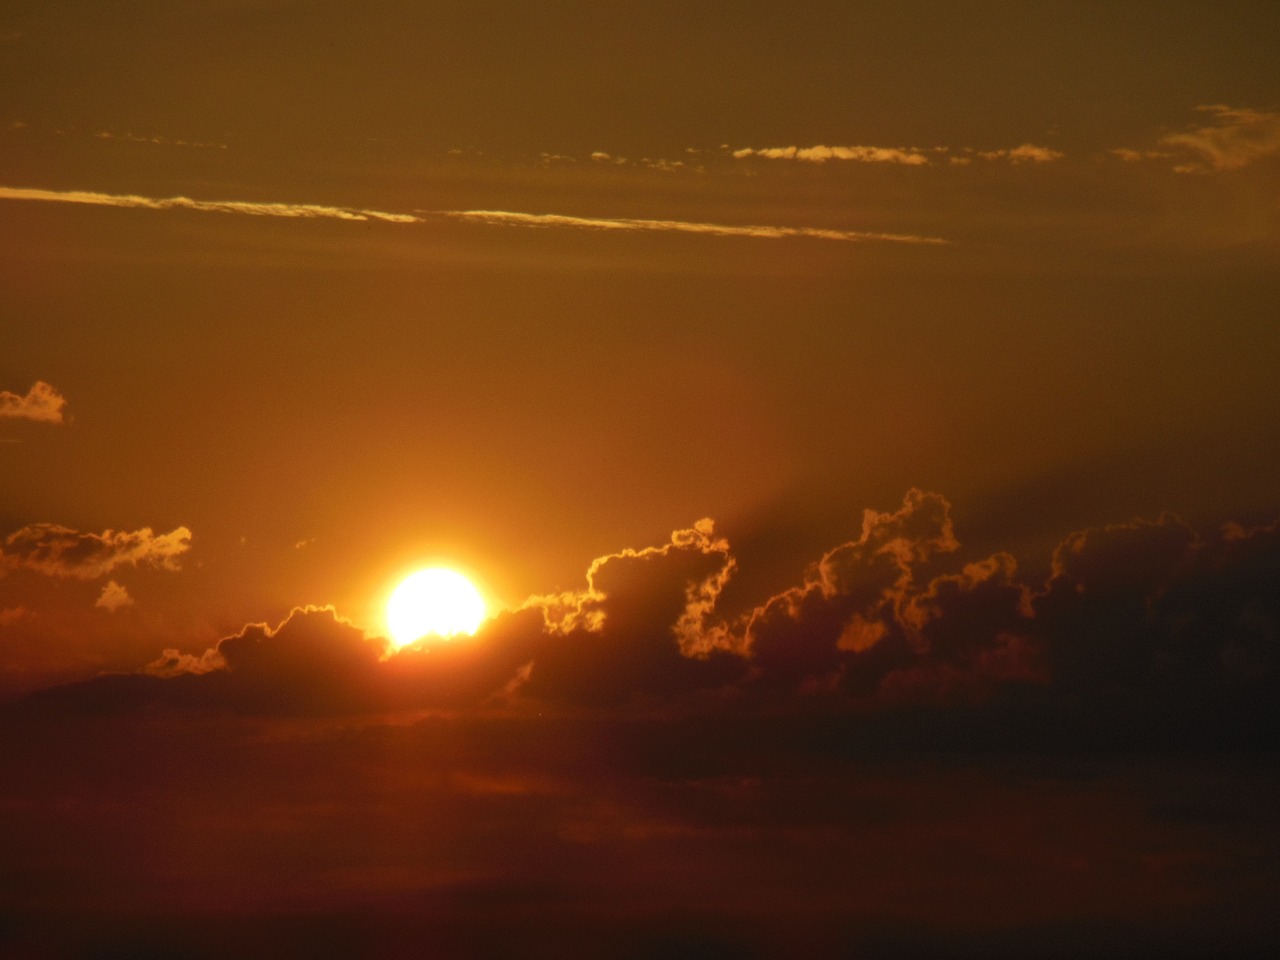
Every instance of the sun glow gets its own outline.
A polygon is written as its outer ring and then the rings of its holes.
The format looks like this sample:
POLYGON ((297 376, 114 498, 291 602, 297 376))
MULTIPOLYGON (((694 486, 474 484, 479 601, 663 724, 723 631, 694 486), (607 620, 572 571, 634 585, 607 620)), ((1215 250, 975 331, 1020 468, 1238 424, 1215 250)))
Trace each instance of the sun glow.
POLYGON ((460 634, 473 634, 485 617, 485 603, 479 591, 465 576, 451 569, 436 567, 417 571, 401 581, 389 598, 386 610, 387 625, 392 641, 398 646, 403 646, 428 635, 448 637, 460 634))

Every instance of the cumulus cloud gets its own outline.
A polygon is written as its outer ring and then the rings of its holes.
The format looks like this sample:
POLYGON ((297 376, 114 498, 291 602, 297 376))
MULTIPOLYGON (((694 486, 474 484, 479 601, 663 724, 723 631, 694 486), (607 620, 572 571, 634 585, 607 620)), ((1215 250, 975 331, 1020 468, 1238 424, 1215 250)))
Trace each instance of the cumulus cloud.
POLYGON ((114 580, 110 580, 104 587, 95 603, 95 607, 104 609, 111 613, 125 606, 132 605, 134 601, 125 588, 114 580))
POLYGON ((1201 173, 1237 170, 1264 158, 1280 154, 1280 113, 1233 107, 1222 104, 1198 106, 1196 110, 1210 115, 1211 123, 1184 132, 1166 135, 1160 141, 1161 145, 1178 151, 1188 158, 1173 167, 1179 173, 1201 173))
POLYGON ((1262 694, 1275 696, 1280 674, 1280 523, 1247 529, 1232 524, 1210 536, 1199 535, 1175 515, 1166 514, 1154 521, 1139 520, 1071 534, 1055 551, 1051 576, 1032 601, 1038 637, 1046 650, 1056 685, 1082 696, 1113 699, 1168 692, 1190 707, 1206 696, 1240 698, 1262 694))
POLYGON ((107 530, 101 534, 85 533, 52 523, 30 524, 8 535, 0 552, 0 571, 29 570, 46 576, 90 580, 99 578, 122 566, 142 566, 173 571, 179 569, 179 557, 189 549, 192 533, 184 525, 164 534, 155 534, 149 526, 132 532, 107 530))
POLYGON ((621 703, 634 696, 667 695, 721 685, 741 670, 740 658, 713 642, 705 642, 702 624, 735 568, 727 540, 715 535, 713 521, 703 518, 691 528, 674 531, 668 544, 636 550, 630 548, 594 560, 587 572, 587 590, 531 599, 528 606, 541 611, 549 637, 538 645, 523 692, 533 697, 597 704, 621 703))
POLYGON ((25 396, 7 391, 0 391, 0 419, 23 419, 56 424, 63 423, 63 411, 66 401, 56 388, 43 381, 36 381, 25 396))
POLYGON ((774 596, 748 614, 742 627, 743 645, 751 657, 756 682, 768 688, 806 689, 865 696, 874 695, 882 680, 892 672, 906 669, 931 652, 912 640, 927 619, 923 608, 910 612, 921 571, 935 556, 954 552, 958 547, 950 515, 950 504, 938 494, 911 489, 898 510, 890 512, 864 511, 860 537, 831 549, 809 568, 801 584, 774 596))
POLYGON ((894 510, 864 510, 859 535, 824 552, 790 585, 738 616, 722 616, 716 607, 739 567, 730 543, 708 518, 674 532, 666 543, 611 552, 588 565, 584 588, 537 597, 484 623, 477 635, 396 649, 339 618, 331 608, 298 608, 276 627, 254 623, 200 653, 169 649, 149 666, 148 697, 259 712, 351 712, 417 708, 702 709, 725 703, 773 710, 816 709, 892 715, 897 710, 1005 711, 1006 721, 1052 727, 1087 704, 1089 721, 1134 736, 1199 723, 1259 723, 1280 691, 1280 524, 1201 533, 1171 515, 1079 530, 1066 536, 1052 552, 1045 580, 1031 583, 1011 554, 1001 551, 976 559, 964 557, 946 497, 912 488, 894 510))

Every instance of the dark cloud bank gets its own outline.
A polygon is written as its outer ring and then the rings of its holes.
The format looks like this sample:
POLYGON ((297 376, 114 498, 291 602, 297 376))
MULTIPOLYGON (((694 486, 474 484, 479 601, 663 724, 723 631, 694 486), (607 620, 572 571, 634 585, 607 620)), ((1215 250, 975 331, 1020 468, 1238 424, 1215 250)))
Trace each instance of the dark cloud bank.
POLYGON ((1258 955, 1280 946, 1274 904, 1280 901, 1280 773, 1275 761, 1280 598, 1280 527, 1194 531, 1172 515, 1076 532, 1055 548, 1047 581, 1025 583, 1012 556, 966 557, 943 497, 911 490, 898 510, 865 513, 860 535, 826 552, 785 592, 730 610, 736 558, 708 520, 675 533, 669 543, 596 559, 581 590, 539 598, 490 622, 476 638, 393 654, 328 609, 298 609, 280 626, 251 625, 207 651, 168 651, 143 671, 50 690, 8 705, 1 762, 0 955, 44 957, 1017 957, 1258 955))
POLYGON ((792 587, 743 611, 721 611, 716 604, 737 570, 731 546, 705 519, 658 547, 624 550, 593 561, 583 590, 539 597, 488 622, 473 640, 432 643, 392 653, 383 638, 369 637, 327 608, 298 608, 279 626, 251 625, 200 654, 170 649, 138 675, 105 677, 36 695, 27 704, 120 709, 145 703, 270 715, 352 714, 417 709, 526 713, 595 711, 614 716, 844 718, 851 730, 889 734, 894 716, 934 722, 937 737, 957 736, 966 722, 980 738, 1058 739, 1099 734, 1128 743, 1209 742, 1273 743, 1280 678, 1280 525, 1197 532, 1171 514, 1072 533, 1055 548, 1048 580, 1027 583, 1007 552, 966 561, 944 497, 912 489, 894 512, 865 511, 860 535, 825 552, 792 587), (1006 730, 982 718, 1018 718, 1006 730))

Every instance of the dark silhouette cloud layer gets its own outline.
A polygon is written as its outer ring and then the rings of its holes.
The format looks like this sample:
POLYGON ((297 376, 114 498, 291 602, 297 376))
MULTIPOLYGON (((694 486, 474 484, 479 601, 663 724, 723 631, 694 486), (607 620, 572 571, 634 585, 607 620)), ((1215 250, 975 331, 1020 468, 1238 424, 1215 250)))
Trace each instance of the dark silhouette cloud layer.
MULTIPOLYGON (((715 603, 737 568, 731 545, 707 519, 674 533, 667 544, 612 553, 591 562, 583 590, 537 597, 486 622, 475 637, 423 642, 398 650, 341 619, 332 608, 298 608, 276 628, 254 623, 199 654, 169 649, 140 676, 102 678, 54 697, 127 705, 141 699, 272 714, 328 714, 423 708, 506 710, 851 711, 864 719, 923 710, 937 716, 1020 715, 1035 729, 1063 712, 1095 724, 1145 724, 1153 736, 1202 724, 1208 737, 1222 724, 1269 738, 1280 664, 1280 524, 1199 534, 1173 515, 1072 532, 1054 549, 1046 581, 1027 583, 1009 552, 964 562, 948 501, 938 494, 911 489, 895 511, 865 511, 860 535, 823 553, 796 583, 735 618, 719 617, 715 603)), ((84 558, 54 551, 43 562, 72 570, 107 569, 100 552, 109 538, 94 538, 84 558)))

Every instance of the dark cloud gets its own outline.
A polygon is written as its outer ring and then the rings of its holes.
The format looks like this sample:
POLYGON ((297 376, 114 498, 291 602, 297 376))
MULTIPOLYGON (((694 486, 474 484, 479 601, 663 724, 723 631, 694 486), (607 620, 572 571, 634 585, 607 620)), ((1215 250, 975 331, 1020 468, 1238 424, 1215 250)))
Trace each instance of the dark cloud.
POLYGON ((727 540, 715 537, 712 522, 704 519, 691 528, 674 532, 669 543, 660 547, 621 551, 595 560, 588 571, 586 592, 534 601, 545 610, 551 635, 540 645, 523 692, 532 697, 592 704, 619 704, 634 696, 663 696, 726 683, 742 670, 741 660, 703 627, 718 595, 735 568, 727 540))
POLYGON ((819 710, 860 716, 862 738, 893 736, 867 722, 876 713, 892 719, 903 711, 946 711, 955 737, 1010 739, 1005 722, 1034 738, 1066 723, 1094 735, 1104 727, 1146 730, 1154 737, 1191 734, 1270 737, 1280 668, 1280 524, 1247 529, 1234 525, 1204 536, 1171 515, 1076 531, 1054 548, 1047 580, 1026 583, 1015 558, 1006 551, 964 562, 946 498, 913 488, 894 512, 865 511, 859 536, 827 551, 791 586, 735 617, 721 617, 715 605, 738 567, 729 543, 707 520, 674 532, 668 544, 607 554, 589 565, 585 589, 536 598, 485 623, 475 637, 423 643, 396 651, 324 608, 299 608, 275 628, 255 623, 200 654, 169 650, 146 669, 152 677, 103 679, 120 702, 137 697, 275 713, 341 713, 429 707, 454 709, 641 709, 819 710))
POLYGON ((85 533, 53 523, 38 523, 26 526, 8 535, 0 552, 0 573, 22 569, 53 577, 66 577, 87 580, 99 578, 122 566, 144 566, 173 571, 179 569, 179 557, 189 549, 192 533, 183 525, 165 534, 156 534, 148 527, 133 531, 106 530, 101 534, 85 533))
POLYGON ((1033 602, 1037 635, 1047 651, 1055 685, 1088 696, 1129 696, 1134 694, 1201 699, 1249 697, 1275 690, 1280 675, 1280 532, 1275 524, 1246 530, 1233 524, 1203 539, 1177 518, 1168 514, 1155 521, 1139 521, 1071 534, 1055 551, 1052 576, 1033 602))

